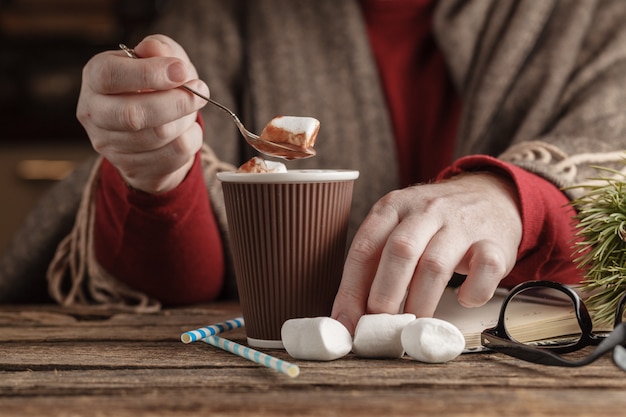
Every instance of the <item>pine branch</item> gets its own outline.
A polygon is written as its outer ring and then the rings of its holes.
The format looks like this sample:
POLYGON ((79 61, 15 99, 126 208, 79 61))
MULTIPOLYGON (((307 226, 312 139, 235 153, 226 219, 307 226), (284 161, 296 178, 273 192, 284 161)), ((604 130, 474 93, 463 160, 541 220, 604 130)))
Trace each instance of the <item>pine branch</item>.
POLYGON ((577 236, 580 240, 574 244, 575 255, 574 262, 585 271, 581 287, 582 291, 590 295, 585 301, 596 324, 612 326, 618 300, 626 289, 626 175, 618 171, 602 167, 598 168, 614 174, 613 177, 595 178, 598 184, 581 186, 587 193, 570 203, 579 211, 576 218, 579 222, 577 226, 577 236))

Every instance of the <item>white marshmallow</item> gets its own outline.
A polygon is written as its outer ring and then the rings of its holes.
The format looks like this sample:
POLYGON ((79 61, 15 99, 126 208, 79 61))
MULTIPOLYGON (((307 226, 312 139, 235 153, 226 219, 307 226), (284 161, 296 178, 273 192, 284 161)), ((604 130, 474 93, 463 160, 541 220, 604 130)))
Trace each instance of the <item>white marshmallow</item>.
POLYGON ((312 117, 286 116, 277 116, 269 122, 260 134, 260 138, 269 142, 288 143, 306 148, 313 147, 320 127, 320 122, 316 119, 312 117))
POLYGON ((411 321, 415 320, 415 315, 409 313, 392 315, 392 314, 380 313, 382 314, 370 314, 362 316, 358 322, 355 331, 352 350, 357 356, 372 358, 401 358, 404 354, 404 349, 401 342, 401 333, 403 328, 411 321))
POLYGON ((346 355, 351 351, 352 345, 352 339, 350 334, 346 327, 338 321, 328 317, 317 317, 313 318, 304 318, 290 319, 285 322, 281 329, 281 338, 286 351, 291 356, 296 359, 324 361, 331 361, 342 357, 346 355))
POLYGON ((429 363, 441 363, 449 361, 455 358, 462 353, 465 346, 465 338, 459 329, 451 323, 443 320, 432 318, 418 318, 406 326, 401 334, 401 339, 402 345, 407 354, 418 361, 429 363))
POLYGON ((317 119, 311 117, 289 116, 278 116, 271 120, 270 122, 273 126, 290 132, 294 134, 303 134, 308 138, 314 136, 318 131, 320 124, 317 119))

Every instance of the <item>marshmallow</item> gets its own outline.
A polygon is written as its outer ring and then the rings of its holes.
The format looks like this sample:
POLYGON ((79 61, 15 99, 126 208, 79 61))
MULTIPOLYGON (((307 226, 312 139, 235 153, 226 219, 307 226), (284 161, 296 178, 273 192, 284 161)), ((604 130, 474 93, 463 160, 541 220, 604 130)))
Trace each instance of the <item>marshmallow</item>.
POLYGON ((313 318, 299 318, 286 320, 281 329, 281 338, 285 349, 289 355, 296 359, 323 361, 331 361, 342 357, 346 355, 351 351, 352 345, 352 339, 348 330, 340 322, 329 317, 317 317, 313 318))
POLYGON ((280 162, 265 160, 261 158, 255 156, 240 166, 237 171, 239 173, 264 173, 283 172, 287 172, 286 165, 280 162))
POLYGON ((283 143, 287 143, 304 148, 310 148, 314 146, 318 131, 319 131, 320 123, 317 119, 310 117, 282 116, 278 116, 271 120, 266 126, 260 134, 260 138, 270 142, 283 143))
POLYGON ((355 331, 352 350, 357 356, 372 358, 401 358, 404 354, 404 349, 401 342, 401 334, 402 330, 407 324, 415 319, 415 315, 409 313, 392 315, 392 314, 380 313, 382 314, 371 314, 362 316, 358 322, 355 331))
POLYGON ((419 318, 408 324, 401 333, 401 339, 402 345, 407 354, 418 361, 429 363, 441 363, 449 361, 455 358, 463 352, 465 345, 465 338, 459 329, 452 324, 443 320, 432 318, 419 318))

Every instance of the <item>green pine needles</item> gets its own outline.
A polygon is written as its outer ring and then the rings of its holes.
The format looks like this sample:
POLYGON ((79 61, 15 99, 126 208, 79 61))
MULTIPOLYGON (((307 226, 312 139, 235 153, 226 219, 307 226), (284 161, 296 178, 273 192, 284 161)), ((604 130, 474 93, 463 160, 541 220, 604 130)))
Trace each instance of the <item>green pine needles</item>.
POLYGON ((582 197, 572 201, 572 205, 579 211, 576 218, 579 222, 577 226, 577 235, 580 239, 575 244, 575 262, 579 268, 585 270, 584 280, 581 284, 581 289, 590 295, 585 300, 596 325, 612 325, 618 301, 626 289, 626 174, 607 168, 598 168, 616 175, 596 179, 593 185, 582 185, 586 192, 582 197))

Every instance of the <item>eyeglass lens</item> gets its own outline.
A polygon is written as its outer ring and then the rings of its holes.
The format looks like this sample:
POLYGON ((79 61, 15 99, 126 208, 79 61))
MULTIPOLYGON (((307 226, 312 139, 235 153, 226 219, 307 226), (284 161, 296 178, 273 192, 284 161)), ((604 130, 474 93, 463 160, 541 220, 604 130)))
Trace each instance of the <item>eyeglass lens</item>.
POLYGON ((511 298, 506 306, 504 317, 505 321, 505 328, 511 339, 519 343, 541 346, 555 346, 572 345, 578 342, 583 334, 577 319, 574 302, 566 293, 557 289, 546 287, 530 287, 520 291, 511 298))

